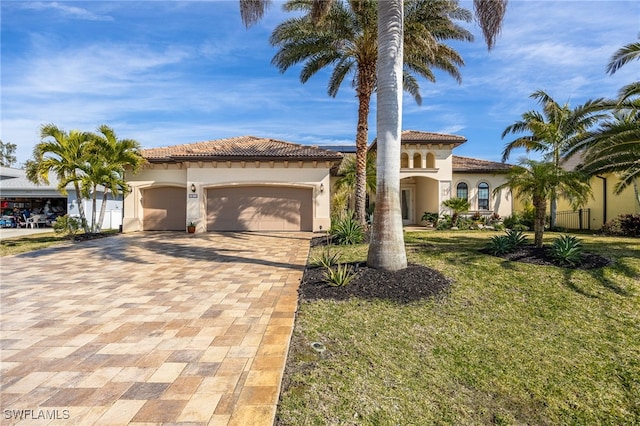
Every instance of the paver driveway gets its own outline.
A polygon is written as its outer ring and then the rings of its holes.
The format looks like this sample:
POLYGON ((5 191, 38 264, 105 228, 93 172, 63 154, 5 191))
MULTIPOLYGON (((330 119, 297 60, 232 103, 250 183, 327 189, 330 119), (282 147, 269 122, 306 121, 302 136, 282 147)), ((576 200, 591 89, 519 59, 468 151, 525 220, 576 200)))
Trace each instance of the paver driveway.
MULTIPOLYGON (((2 425, 19 423, 16 417, 58 417, 52 424, 206 424, 271 425, 273 420, 297 303, 297 291, 309 248, 310 233, 232 233, 192 235, 166 232, 127 234, 2 258, 0 303, 2 379, 0 404, 2 425)), ((38 420, 39 425, 50 421, 38 420)))

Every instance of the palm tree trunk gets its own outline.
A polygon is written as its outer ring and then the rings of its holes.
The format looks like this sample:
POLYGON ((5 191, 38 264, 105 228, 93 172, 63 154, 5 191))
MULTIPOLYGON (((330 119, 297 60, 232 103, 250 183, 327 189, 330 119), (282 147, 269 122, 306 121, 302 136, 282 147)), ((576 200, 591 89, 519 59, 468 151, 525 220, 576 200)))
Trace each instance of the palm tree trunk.
POLYGON ((534 230, 534 243, 535 247, 541 248, 543 244, 543 237, 544 229, 546 218, 546 207, 547 203, 544 198, 540 198, 534 197, 533 204, 535 209, 534 230))
POLYGON ((93 186, 92 205, 91 227, 91 232, 94 233, 96 232, 96 220, 97 198, 97 189, 96 185, 93 186))
POLYGON ((103 198, 97 223, 96 224, 96 232, 100 232, 104 219, 106 208, 108 195, 108 191, 105 187, 105 189, 103 193, 103 198))
POLYGON ((552 195, 550 203, 550 228, 553 229, 556 227, 557 205, 557 197, 554 195, 552 195))
POLYGON ((364 64, 359 71, 359 84, 358 95, 359 99, 358 120, 356 136, 356 177, 355 206, 356 218, 360 224, 366 225, 366 207, 367 179, 366 168, 367 164, 368 132, 368 117, 370 109, 370 101, 373 88, 369 86, 368 82, 373 80, 368 76, 375 71, 375 65, 372 69, 368 69, 364 64))
POLYGON ((407 263, 403 234, 400 200, 400 152, 402 105, 403 27, 403 0, 386 0, 378 2, 378 51, 377 74, 377 182, 376 205, 367 262, 369 266, 380 269, 393 271, 405 268, 407 263))
POLYGON ((84 210, 84 205, 82 196, 80 191, 80 187, 77 181, 78 180, 74 180, 74 187, 76 194, 76 199, 78 206, 78 210, 80 217, 81 224, 85 233, 88 232, 87 222, 86 218, 86 214, 84 210))

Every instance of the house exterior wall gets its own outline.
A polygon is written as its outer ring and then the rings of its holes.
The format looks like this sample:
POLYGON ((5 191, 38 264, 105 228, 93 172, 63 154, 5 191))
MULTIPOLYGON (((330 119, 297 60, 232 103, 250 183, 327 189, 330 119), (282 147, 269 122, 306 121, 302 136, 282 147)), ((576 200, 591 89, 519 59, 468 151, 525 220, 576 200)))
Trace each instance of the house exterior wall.
MULTIPOLYGON (((594 177, 590 180, 590 184, 592 191, 592 195, 582 209, 590 209, 590 229, 596 230, 601 228, 603 224, 622 214, 640 214, 640 206, 637 202, 633 186, 629 186, 619 195, 614 195, 614 187, 618 181, 617 176, 610 174, 604 174, 602 178, 594 177)), ((573 210, 570 204, 566 199, 560 198, 557 205, 557 211, 561 212, 573 210)))
POLYGON ((459 182, 465 182, 468 186, 468 199, 471 205, 471 210, 474 211, 478 210, 478 185, 482 182, 486 182, 489 186, 489 211, 499 214, 503 218, 511 215, 514 207, 512 195, 508 189, 500 191, 500 194, 492 195, 495 188, 505 183, 504 177, 500 175, 493 175, 486 173, 454 173, 452 176, 451 195, 451 199, 457 196, 456 190, 459 182))
POLYGON ((299 161, 217 161, 170 164, 153 164, 136 175, 128 175, 127 179, 133 191, 125 198, 123 231, 128 232, 142 230, 142 192, 144 188, 166 186, 182 187, 187 189, 187 220, 197 223, 196 232, 206 232, 206 196, 208 188, 238 186, 286 186, 313 189, 313 231, 325 230, 330 227, 330 193, 331 189, 330 172, 330 164, 323 161, 299 161), (195 193, 191 189, 192 183, 195 187, 195 193))

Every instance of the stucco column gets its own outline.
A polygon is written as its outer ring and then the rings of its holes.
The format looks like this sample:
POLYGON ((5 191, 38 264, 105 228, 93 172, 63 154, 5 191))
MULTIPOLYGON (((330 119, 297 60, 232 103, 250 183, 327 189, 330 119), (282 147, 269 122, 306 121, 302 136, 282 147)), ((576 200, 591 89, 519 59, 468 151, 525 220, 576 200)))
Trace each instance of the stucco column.
POLYGON ((196 233, 201 233, 206 231, 206 224, 201 214, 202 209, 201 206, 204 201, 201 186, 199 182, 188 180, 187 183, 187 195, 186 212, 187 222, 185 225, 185 230, 188 222, 194 222, 196 225, 196 233))

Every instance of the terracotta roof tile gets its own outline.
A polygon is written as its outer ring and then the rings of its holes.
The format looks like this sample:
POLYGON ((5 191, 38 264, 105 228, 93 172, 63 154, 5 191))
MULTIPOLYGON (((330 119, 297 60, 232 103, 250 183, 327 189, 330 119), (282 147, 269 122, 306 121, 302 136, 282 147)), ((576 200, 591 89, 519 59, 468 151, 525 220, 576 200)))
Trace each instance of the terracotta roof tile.
MULTIPOLYGON (((418 143, 449 144, 452 144, 456 146, 468 141, 465 137, 455 135, 439 133, 418 131, 414 130, 406 130, 401 133, 401 144, 418 143)), ((377 137, 372 143, 369 149, 376 149, 377 137)))
POLYGON ((482 172, 498 172, 505 171, 511 168, 512 165, 504 163, 457 156, 453 155, 452 158, 452 164, 453 172, 463 173, 482 172))
POLYGON ((334 151, 313 146, 290 143, 269 138, 263 138, 252 136, 242 136, 231 138, 164 147, 147 149, 142 150, 142 154, 148 161, 183 161, 203 159, 219 159, 223 160, 240 159, 338 159, 342 157, 340 153, 334 151))

